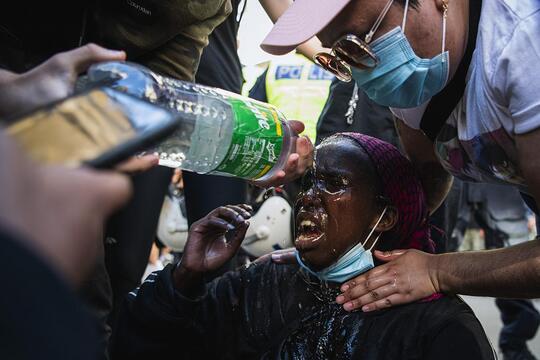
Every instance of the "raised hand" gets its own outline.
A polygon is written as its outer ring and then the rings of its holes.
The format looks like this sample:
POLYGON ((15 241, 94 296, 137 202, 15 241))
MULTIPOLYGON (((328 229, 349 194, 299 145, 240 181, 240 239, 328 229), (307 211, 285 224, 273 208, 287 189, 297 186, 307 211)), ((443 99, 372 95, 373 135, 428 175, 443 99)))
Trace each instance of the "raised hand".
POLYGON ((78 76, 87 70, 90 65, 104 61, 124 61, 127 55, 122 51, 109 50, 94 44, 89 44, 69 51, 60 53, 55 55, 40 65, 23 74, 3 74, 0 83, 0 90, 3 95, 0 101, 0 117, 28 111, 43 105, 63 98, 73 93, 75 82, 78 76))
POLYGON ((187 242, 184 249, 184 253, 180 265, 181 267, 191 272, 202 273, 213 271, 218 269, 222 266, 234 256, 239 248, 249 225, 247 221, 251 216, 252 208, 248 205, 230 205, 217 208, 208 215, 191 226, 187 242))

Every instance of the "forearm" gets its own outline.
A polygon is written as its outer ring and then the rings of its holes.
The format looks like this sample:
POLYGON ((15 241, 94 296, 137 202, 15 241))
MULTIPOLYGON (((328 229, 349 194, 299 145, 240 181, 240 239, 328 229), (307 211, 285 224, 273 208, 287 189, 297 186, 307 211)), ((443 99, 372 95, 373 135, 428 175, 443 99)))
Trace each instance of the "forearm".
MULTIPOLYGON (((279 18, 288 8, 293 2, 292 0, 260 0, 260 2, 265 11, 274 24, 279 18)), ((324 51, 330 51, 324 48, 318 38, 314 37, 297 47, 298 52, 305 56, 312 61, 315 54, 324 51)))
POLYGON ((406 125, 401 119, 395 118, 395 125, 403 147, 409 159, 413 164, 418 173, 423 186, 424 191, 429 212, 432 213, 441 205, 450 190, 453 180, 452 176, 444 169, 436 155, 433 142, 424 134, 420 130, 414 129, 406 125))
POLYGON ((189 298, 195 298, 199 296, 204 293, 204 275, 203 273, 191 271, 182 266, 181 261, 175 268, 172 274, 173 285, 175 289, 183 295, 189 298))
POLYGON ((452 186, 453 181, 453 177, 441 166, 439 162, 426 162, 419 165, 417 169, 419 173, 420 178, 425 195, 429 213, 432 214, 439 208, 446 198, 452 186))
POLYGON ((18 77, 18 74, 15 73, 7 70, 0 69, 0 86, 5 84, 6 83, 11 81, 18 77))
POLYGON ((486 296, 516 298, 540 298, 540 240, 536 239, 532 241, 508 248, 486 251, 445 254, 434 257, 434 280, 442 292, 454 293, 478 296, 486 296))
POLYGON ((330 52, 330 50, 323 47, 321 43, 317 37, 314 37, 302 44, 297 47, 297 51, 309 59, 309 60, 314 61, 314 57, 317 53, 324 52, 330 52))
MULTIPOLYGON (((533 298, 540 297, 540 238, 532 241, 508 248, 489 251, 442 255, 439 259, 438 271, 441 289, 445 291, 474 295, 480 295, 502 297, 533 298)), ((528 134, 516 137, 516 142, 521 170, 528 186, 529 190, 536 200, 540 198, 540 166, 537 161, 537 145, 540 140, 540 131, 537 130, 528 134)))

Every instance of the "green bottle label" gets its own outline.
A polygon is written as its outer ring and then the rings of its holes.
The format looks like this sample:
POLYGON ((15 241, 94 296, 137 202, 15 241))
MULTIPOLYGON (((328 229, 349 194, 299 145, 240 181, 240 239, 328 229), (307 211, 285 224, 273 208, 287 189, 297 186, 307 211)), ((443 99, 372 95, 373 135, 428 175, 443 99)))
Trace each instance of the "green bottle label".
POLYGON ((228 100, 231 105, 234 116, 234 128, 231 145, 225 158, 215 171, 249 179, 259 179, 268 173, 279 159, 283 144, 283 130, 277 111, 265 104, 254 101, 245 101, 241 99, 230 97, 228 100))

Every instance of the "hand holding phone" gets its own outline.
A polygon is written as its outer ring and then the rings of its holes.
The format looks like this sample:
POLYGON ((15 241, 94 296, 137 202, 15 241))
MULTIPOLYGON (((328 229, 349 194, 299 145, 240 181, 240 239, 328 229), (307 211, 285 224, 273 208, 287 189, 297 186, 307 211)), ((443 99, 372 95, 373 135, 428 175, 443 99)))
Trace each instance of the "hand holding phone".
POLYGON ((7 133, 14 137, 33 159, 41 163, 58 164, 70 167, 77 167, 84 164, 99 168, 110 167, 162 140, 177 128, 179 121, 178 116, 164 108, 109 88, 95 88, 46 106, 16 120, 7 129, 7 133))

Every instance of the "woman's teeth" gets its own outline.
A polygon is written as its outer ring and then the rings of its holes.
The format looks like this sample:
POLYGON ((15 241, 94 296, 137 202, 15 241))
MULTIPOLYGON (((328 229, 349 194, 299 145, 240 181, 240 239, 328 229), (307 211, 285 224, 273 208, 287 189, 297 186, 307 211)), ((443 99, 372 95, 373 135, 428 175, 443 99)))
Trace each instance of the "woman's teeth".
POLYGON ((305 220, 301 222, 300 226, 305 227, 315 227, 315 223, 309 220, 305 220))
POLYGON ((309 235, 301 234, 302 235, 298 236, 297 240, 303 241, 308 240, 315 240, 321 237, 323 235, 318 234, 314 235, 314 234, 309 235))
POLYGON ((300 222, 299 231, 299 235, 296 239, 302 241, 307 240, 312 240, 321 236, 322 236, 322 233, 316 223, 310 220, 304 220, 300 222))

